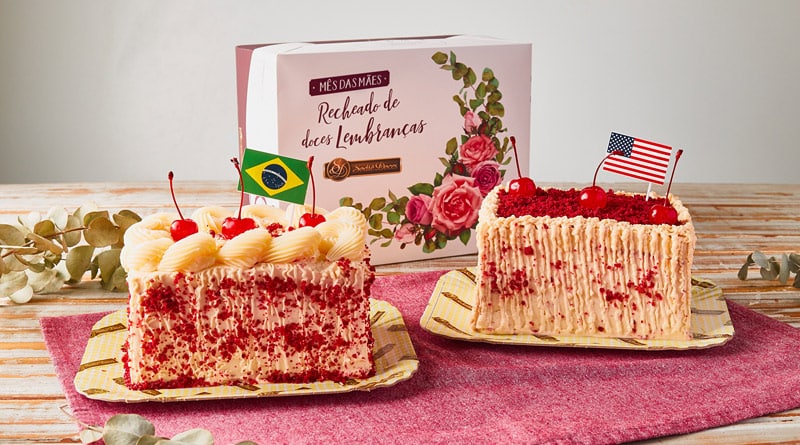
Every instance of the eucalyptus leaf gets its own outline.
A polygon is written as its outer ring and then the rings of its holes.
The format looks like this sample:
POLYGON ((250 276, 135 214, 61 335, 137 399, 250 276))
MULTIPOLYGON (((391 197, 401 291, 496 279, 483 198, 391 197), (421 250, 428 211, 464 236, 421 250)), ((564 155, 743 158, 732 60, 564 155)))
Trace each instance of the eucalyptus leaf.
POLYGON ((26 238, 34 243, 34 246, 41 251, 49 251, 55 254, 59 254, 63 252, 63 248, 49 239, 32 232, 32 233, 27 234, 26 238))
POLYGON ((491 92, 487 99, 487 103, 496 104, 502 106, 499 102, 502 98, 503 97, 502 93, 498 90, 494 90, 496 91, 491 92))
POLYGON ((118 266, 113 273, 110 281, 108 290, 115 291, 124 291, 128 289, 127 282, 127 274, 125 270, 122 266, 118 266))
POLYGON ((169 439, 153 435, 142 435, 135 445, 154 445, 159 444, 170 443, 169 439))
POLYGON ((95 248, 87 245, 83 245, 73 248, 68 252, 66 260, 66 265, 70 281, 75 282, 80 282, 84 274, 90 267, 95 248))
POLYGON ((56 269, 45 269, 40 272, 34 272, 30 270, 26 271, 26 275, 28 276, 28 283, 36 294, 43 294, 57 292, 63 285, 65 278, 56 269))
POLYGON ((463 81, 464 87, 470 87, 476 83, 477 79, 477 77, 475 73, 472 68, 468 68, 465 74, 464 73, 463 81))
POLYGON ((132 211, 127 209, 123 209, 116 214, 126 218, 130 218, 135 220, 138 222, 142 220, 142 217, 136 213, 132 211))
POLYGON ((138 445, 139 441, 143 435, 116 429, 109 429, 107 424, 101 437, 106 445, 138 445))
POLYGON ((12 252, 17 255, 33 255, 37 254, 41 252, 38 248, 32 246, 30 247, 22 247, 10 249, 8 249, 12 252))
POLYGON ((0 244, 8 246, 22 246, 25 242, 25 236, 23 232, 16 227, 8 224, 0 224, 0 244))
POLYGON ((470 239, 471 235, 471 230, 464 230, 459 234, 459 238, 461 242, 465 245, 467 245, 470 239))
POLYGON ((480 82, 476 88, 475 93, 476 97, 481 99, 485 98, 486 94, 486 84, 482 82, 481 84, 480 82))
POLYGON ((791 253, 789 256, 790 267, 791 271, 796 273, 800 271, 800 254, 791 253))
POLYGON ((386 203, 386 199, 382 197, 378 197, 380 198, 374 198, 370 203, 370 208, 373 210, 379 210, 383 207, 384 207, 386 203))
POLYGON ((102 431, 98 431, 92 427, 86 428, 81 430, 79 434, 79 438, 83 444, 90 444, 99 441, 102 437, 102 431))
POLYGON ((745 263, 739 270, 737 274, 738 279, 744 281, 747 279, 749 268, 749 264, 745 263))
POLYGON ((376 213, 371 215, 368 222, 369 222, 369 226, 377 230, 381 230, 382 228, 383 214, 379 213, 376 213))
POLYGON ((19 271, 23 271, 27 269, 27 265, 20 261, 18 255, 13 255, 3 259, 4 263, 4 269, 6 272, 19 271))
POLYGON ((109 211, 104 210, 97 210, 86 213, 82 219, 84 226, 88 226, 91 222, 98 218, 110 219, 109 211))
POLYGON ((115 225, 106 217, 99 216, 92 219, 87 226, 84 236, 86 242, 95 247, 104 247, 113 245, 118 243, 121 233, 120 228, 115 225))
POLYGON ((67 219, 66 225, 64 229, 64 239, 68 247, 72 247, 76 245, 80 242, 82 238, 81 231, 82 226, 81 223, 81 219, 74 215, 69 215, 67 219))
POLYGON ((445 151, 446 154, 451 156, 457 151, 458 147, 458 143, 457 139, 454 137, 447 141, 445 151))
POLYGON ((18 216, 17 220, 22 226, 30 230, 35 226, 35 224, 39 222, 42 218, 40 213, 35 211, 29 213, 25 215, 18 216))
POLYGON ((8 272, 0 276, 0 297, 7 297, 27 286, 28 280, 27 274, 23 271, 11 271, 13 272, 8 272))
POLYGON ((120 249, 110 249, 99 253, 96 257, 97 263, 100 271, 101 283, 110 283, 113 275, 118 267, 120 266, 120 249))
POLYGON ((96 203, 91 201, 85 203, 75 210, 76 211, 72 214, 80 219, 79 220, 83 222, 86 216, 87 215, 98 210, 98 207, 96 203))
POLYGON ((47 219, 53 222, 56 227, 63 230, 66 226, 69 215, 66 210, 62 207, 51 207, 45 217, 47 219))
POLYGON ((494 75, 493 71, 489 68, 484 68, 483 72, 482 73, 482 81, 484 82, 488 82, 493 79, 494 79, 494 75))
POLYGON ((769 267, 761 267, 760 272, 762 278, 768 280, 772 280, 776 279, 779 275, 780 271, 780 266, 778 262, 773 258, 769 260, 769 267))
POLYGON ((785 253, 781 255, 780 260, 779 273, 778 278, 781 284, 787 284, 788 282, 790 272, 789 265, 789 257, 785 253))
POLYGON ((140 437, 147 435, 155 435, 155 428, 152 423, 147 420, 143 417, 135 414, 117 414, 108 419, 104 427, 103 438, 107 445, 120 445, 130 443, 135 444, 140 437), (134 438, 133 442, 124 442, 130 438, 134 438), (110 432, 113 435, 120 432, 119 436, 109 436, 110 432), (109 438, 114 440, 119 442, 109 442, 109 438))
POLYGON ((438 51, 437 52, 433 54, 432 59, 435 63, 440 65, 444 64, 448 61, 448 57, 445 53, 438 51))
POLYGON ((470 70, 465 64, 459 62, 455 62, 453 66, 452 76, 454 80, 459 80, 466 76, 470 70))
POLYGON ((800 274, 797 274, 793 283, 793 287, 798 288, 800 288, 800 274))
POLYGON ((163 441, 160 443, 167 445, 214 445, 214 440, 212 434, 207 430, 199 428, 194 428, 175 435, 168 441, 163 441))
POLYGON ((26 286, 11 294, 9 297, 14 303, 19 304, 23 304, 29 302, 32 298, 33 294, 33 290, 30 286, 26 286))
POLYGON ((433 190, 433 185, 426 183, 418 183, 408 188, 408 189, 412 194, 417 195, 423 194, 425 195, 432 196, 433 190))
POLYGON ((132 225, 140 221, 139 219, 124 214, 118 213, 112 216, 113 220, 123 233, 132 225))
POLYGON ((483 105, 484 101, 482 98, 478 98, 474 99, 471 99, 469 102, 470 107, 473 111, 477 109, 479 107, 483 105))
POLYGON ((496 103, 488 103, 486 107, 490 115, 495 116, 503 117, 505 111, 503 105, 498 102, 494 102, 496 103))
POLYGON ((750 257, 755 265, 756 264, 760 267, 766 269, 770 269, 770 264, 769 260, 766 255, 759 251, 753 251, 750 257))
POLYGON ((53 221, 45 219, 38 222, 34 225, 33 232, 38 235, 42 237, 49 237, 53 236, 56 232, 56 227, 53 221))

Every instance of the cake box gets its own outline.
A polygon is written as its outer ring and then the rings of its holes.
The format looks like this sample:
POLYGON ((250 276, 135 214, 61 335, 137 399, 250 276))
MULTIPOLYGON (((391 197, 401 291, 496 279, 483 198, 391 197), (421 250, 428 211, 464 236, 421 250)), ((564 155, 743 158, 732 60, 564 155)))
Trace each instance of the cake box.
MULTIPOLYGON (((474 36, 449 36, 444 37, 334 42, 243 45, 236 48, 239 140, 239 156, 249 149, 304 160, 315 157, 311 171, 315 181, 316 205, 328 211, 345 204, 363 211, 370 225, 367 242, 372 252, 373 265, 475 253, 474 232, 481 201, 494 186, 518 175, 512 141, 516 142, 519 166, 523 175, 528 173, 531 106, 531 44, 474 36)), ((276 203, 261 196, 249 195, 250 202, 276 203)), ((306 203, 311 203, 311 188, 306 203)))

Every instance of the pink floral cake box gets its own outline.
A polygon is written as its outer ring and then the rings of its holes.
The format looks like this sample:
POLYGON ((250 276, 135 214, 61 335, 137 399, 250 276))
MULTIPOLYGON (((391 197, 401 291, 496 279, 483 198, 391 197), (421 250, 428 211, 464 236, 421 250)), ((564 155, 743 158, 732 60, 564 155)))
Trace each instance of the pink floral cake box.
POLYGON ((314 155, 313 174, 316 181, 317 206, 328 209, 351 204, 366 214, 370 227, 368 241, 373 253, 373 263, 381 264, 472 253, 476 252, 473 236, 482 197, 505 177, 517 177, 511 138, 515 138, 523 175, 527 174, 530 132, 532 45, 483 37, 455 36, 395 40, 249 45, 237 47, 237 80, 240 153, 246 148, 305 160, 314 155))

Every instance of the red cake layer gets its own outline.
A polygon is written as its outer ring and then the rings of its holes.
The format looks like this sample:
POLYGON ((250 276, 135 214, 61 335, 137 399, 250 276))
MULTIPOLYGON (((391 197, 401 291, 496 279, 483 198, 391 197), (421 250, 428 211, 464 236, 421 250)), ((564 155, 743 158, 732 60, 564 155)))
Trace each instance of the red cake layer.
POLYGON ((134 329, 140 357, 136 364, 141 380, 131 379, 131 368, 134 364, 126 343, 123 357, 126 385, 135 390, 219 385, 254 384, 259 382, 286 383, 304 383, 327 380, 343 383, 351 379, 367 378, 375 373, 372 355, 373 340, 369 322, 369 290, 374 277, 371 266, 365 277, 363 268, 354 269, 350 261, 344 259, 332 264, 343 285, 331 281, 319 282, 311 281, 312 273, 305 279, 294 279, 288 274, 264 267, 241 271, 160 274, 133 286, 142 290, 136 297, 135 309, 129 309, 129 323, 134 329))
POLYGON ((576 189, 561 190, 557 189, 545 189, 537 187, 535 195, 529 196, 522 196, 511 194, 503 189, 498 190, 498 205, 496 214, 500 217, 520 216, 529 215, 537 217, 545 216, 556 217, 597 217, 601 219, 611 219, 638 224, 651 224, 650 218, 651 208, 654 204, 663 204, 664 200, 660 198, 656 200, 652 199, 646 201, 644 195, 632 195, 616 193, 611 189, 607 190, 608 203, 603 209, 587 209, 582 207, 579 202, 581 191, 576 189))

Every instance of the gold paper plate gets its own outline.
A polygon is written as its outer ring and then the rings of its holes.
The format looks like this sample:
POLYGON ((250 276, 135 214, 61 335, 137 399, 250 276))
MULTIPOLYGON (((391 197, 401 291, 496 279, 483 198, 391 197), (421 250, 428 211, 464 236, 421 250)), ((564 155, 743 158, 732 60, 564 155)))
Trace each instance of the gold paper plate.
POLYGON ((734 329, 722 291, 714 282, 692 278, 691 326, 693 335, 692 340, 645 340, 630 338, 601 338, 578 336, 556 336, 525 334, 511 335, 481 333, 473 331, 470 321, 476 286, 476 268, 466 268, 448 272, 439 279, 420 321, 421 327, 434 334, 454 339, 480 342, 521 345, 653 350, 675 350, 707 348, 722 345, 733 337, 734 329))
POLYGON ((327 381, 299 384, 265 382, 253 385, 200 387, 136 391, 128 389, 124 384, 121 347, 127 335, 127 319, 125 309, 107 315, 94 325, 74 383, 78 392, 89 398, 113 402, 179 401, 283 396, 340 393, 359 390, 368 391, 374 388, 390 386, 410 378, 418 367, 418 360, 401 314, 395 307, 384 301, 370 299, 371 326, 374 339, 373 354, 377 373, 371 378, 360 380, 354 379, 343 384, 327 381))

